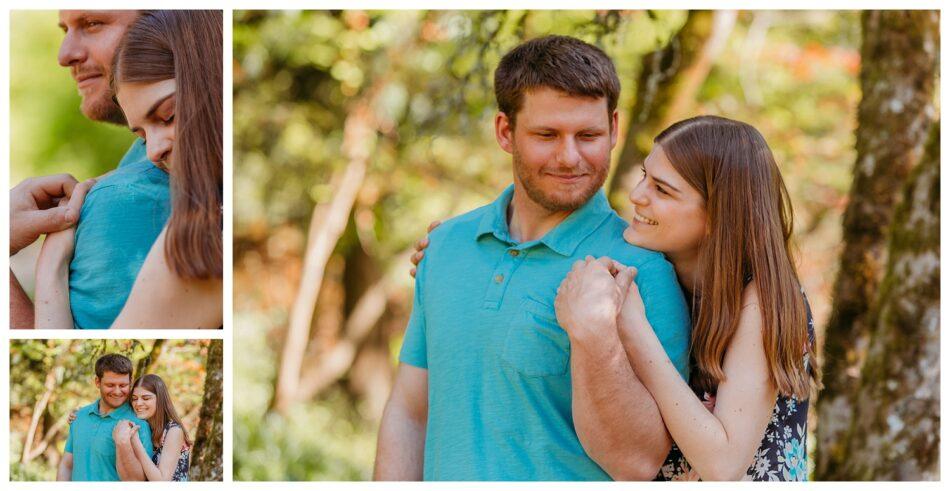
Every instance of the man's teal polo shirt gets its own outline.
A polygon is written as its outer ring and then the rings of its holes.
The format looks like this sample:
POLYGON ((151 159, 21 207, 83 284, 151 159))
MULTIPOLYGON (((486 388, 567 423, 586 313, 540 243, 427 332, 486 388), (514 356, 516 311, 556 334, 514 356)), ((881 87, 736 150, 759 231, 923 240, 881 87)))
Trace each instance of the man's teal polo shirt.
POLYGON ((494 203, 445 222, 433 231, 426 255, 418 269, 413 309, 400 356, 401 362, 428 370, 428 418, 424 456, 425 480, 606 480, 610 478, 584 451, 575 432, 572 419, 569 338, 557 323, 553 307, 557 288, 577 259, 606 256, 638 268, 637 282, 646 307, 648 318, 676 368, 686 377, 690 324, 687 308, 671 264, 661 254, 630 245, 621 236, 627 225, 610 207, 601 191, 538 241, 518 243, 510 238, 506 216, 514 187, 509 187, 494 203))
POLYGON ((141 266, 156 239, 166 224, 170 211, 169 174, 148 161, 144 141, 138 138, 124 156, 116 170, 96 183, 86 196, 75 235, 75 251, 70 266, 70 301, 75 327, 83 329, 102 329, 110 327, 126 302, 141 266))
POLYGON ((149 455, 153 453, 149 423, 136 417, 130 405, 126 403, 103 416, 99 412, 99 399, 95 402, 78 410, 75 419, 70 426, 69 434, 64 451, 73 454, 72 481, 120 481, 116 466, 116 449, 112 434, 115 426, 122 420, 128 420, 139 425, 138 436, 149 455))

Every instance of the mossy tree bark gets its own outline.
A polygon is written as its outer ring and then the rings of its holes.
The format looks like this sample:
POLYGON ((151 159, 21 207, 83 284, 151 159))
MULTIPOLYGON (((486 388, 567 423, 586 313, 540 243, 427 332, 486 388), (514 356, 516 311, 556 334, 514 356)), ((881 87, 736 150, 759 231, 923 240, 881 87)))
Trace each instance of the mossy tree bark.
POLYGON ((861 400, 857 398, 860 376, 875 319, 870 318, 872 305, 880 288, 886 259, 887 236, 903 184, 914 165, 920 161, 928 134, 935 117, 934 92, 939 56, 939 14, 935 11, 865 11, 862 15, 861 81, 862 99, 859 105, 854 178, 843 222, 843 249, 839 272, 833 290, 833 305, 823 350, 824 390, 817 402, 816 479, 831 479, 844 476, 843 466, 855 457, 846 453, 847 436, 857 404, 882 404, 882 400, 861 400))
POLYGON ((636 97, 631 112, 618 163, 608 189, 608 195, 615 207, 624 208, 626 201, 624 193, 633 187, 632 173, 639 167, 651 148, 653 139, 659 131, 688 114, 694 103, 695 97, 732 30, 736 19, 736 11, 717 11, 691 10, 685 23, 666 45, 643 56, 636 86, 636 97))
POLYGON ((212 340, 208 348, 204 393, 199 415, 199 421, 191 457, 191 464, 189 475, 190 481, 223 481, 223 394, 222 390, 223 378, 223 342, 219 340, 212 340))
POLYGON ((939 123, 933 126, 924 158, 911 176, 903 193, 903 201, 895 213, 889 241, 887 270, 870 324, 873 330, 854 408, 853 423, 844 446, 845 461, 835 467, 841 471, 826 478, 854 480, 939 480, 940 388, 939 316, 940 312, 940 263, 939 190, 940 158, 939 123))

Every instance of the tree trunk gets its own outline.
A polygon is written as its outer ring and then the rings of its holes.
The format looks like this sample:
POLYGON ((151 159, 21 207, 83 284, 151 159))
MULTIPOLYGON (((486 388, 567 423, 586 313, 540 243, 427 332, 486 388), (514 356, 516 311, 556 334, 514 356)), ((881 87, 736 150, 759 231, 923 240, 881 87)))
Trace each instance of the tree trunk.
POLYGON ((886 237, 902 185, 911 169, 920 159, 935 112, 933 104, 939 47, 939 13, 932 11, 865 11, 862 15, 863 34, 861 79, 862 99, 859 105, 856 139, 857 158, 854 170, 854 178, 843 222, 843 249, 839 271, 833 290, 832 314, 827 328, 823 355, 824 391, 816 403, 818 416, 816 456, 816 477, 820 480, 841 474, 840 466, 854 457, 845 453, 846 436, 856 403, 884 403, 878 400, 856 401, 855 396, 872 325, 868 316, 882 277, 886 251, 886 237))
POLYGON ((155 339, 149 353, 146 357, 139 360, 136 370, 136 377, 140 377, 148 373, 152 373, 163 350, 163 346, 165 341, 164 339, 155 339))
POLYGON ((640 166, 652 146, 653 139, 659 131, 688 114, 695 102, 695 97, 734 26, 736 18, 736 11, 709 11, 691 10, 685 23, 667 45, 644 56, 641 61, 642 68, 636 84, 636 99, 630 115, 621 153, 607 193, 612 202, 619 210, 627 207, 625 193, 633 187, 633 171, 640 166))
POLYGON ((189 473, 189 479, 193 481, 223 481, 222 459, 223 455, 223 395, 222 391, 223 375, 223 342, 219 340, 211 340, 208 349, 204 392, 194 446, 191 457, 191 467, 189 473))
POLYGON ((24 464, 28 463, 36 455, 33 451, 33 446, 36 436, 36 432, 41 420, 45 413, 56 387, 56 369, 50 369, 47 373, 44 385, 44 393, 35 404, 32 412, 30 425, 25 437, 20 462, 24 464))
POLYGON ((344 133, 343 153, 348 159, 347 167, 341 177, 335 184, 336 193, 328 205, 317 205, 312 214, 308 243, 304 261, 304 269, 299 288, 291 310, 291 317, 281 353, 276 385, 270 409, 283 413, 295 399, 299 386, 302 366, 307 347, 318 294, 322 283, 326 265, 337 242, 344 231, 358 192, 366 174, 369 158, 375 145, 375 129, 370 100, 356 106, 346 118, 344 133))
POLYGON ((847 459, 835 468, 842 471, 826 477, 833 479, 856 480, 939 480, 940 390, 939 318, 940 314, 940 268, 939 179, 940 155, 938 122, 931 133, 925 157, 913 173, 903 193, 903 202, 895 212, 894 225, 891 230, 887 269, 871 324, 873 331, 856 401, 852 427, 844 449, 847 459))

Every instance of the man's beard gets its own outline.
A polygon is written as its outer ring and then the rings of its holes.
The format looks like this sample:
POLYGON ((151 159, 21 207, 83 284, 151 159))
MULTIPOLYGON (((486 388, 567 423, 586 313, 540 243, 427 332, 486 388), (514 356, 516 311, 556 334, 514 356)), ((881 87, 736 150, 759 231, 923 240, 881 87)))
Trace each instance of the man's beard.
POLYGON ((558 212, 573 211, 584 205, 601 187, 606 179, 608 166, 598 167, 589 166, 589 171, 594 177, 588 181, 588 187, 582 189, 580 193, 574 197, 559 198, 555 193, 548 194, 540 183, 538 183, 539 176, 526 168, 516 147, 512 154, 514 167, 517 178, 528 196, 534 203, 551 212, 558 212))
POLYGON ((101 400, 109 407, 113 409, 119 408, 120 407, 127 402, 128 398, 129 397, 127 397, 119 403, 117 405, 113 405, 113 401, 112 403, 111 401, 113 398, 102 395, 101 400))
POLYGON ((91 95, 87 98, 83 98, 80 109, 84 116, 93 121, 109 123, 120 125, 125 125, 126 121, 125 117, 120 107, 112 99, 110 90, 108 97, 107 95, 96 96, 91 95))

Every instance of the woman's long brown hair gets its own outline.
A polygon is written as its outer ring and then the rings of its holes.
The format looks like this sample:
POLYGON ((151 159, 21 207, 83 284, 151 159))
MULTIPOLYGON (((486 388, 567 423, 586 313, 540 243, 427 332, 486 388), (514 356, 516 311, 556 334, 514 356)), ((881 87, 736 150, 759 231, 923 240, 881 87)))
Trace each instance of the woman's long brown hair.
POLYGON ((175 408, 164 382, 158 375, 152 374, 147 374, 140 377, 133 383, 132 390, 140 387, 156 395, 156 409, 155 414, 147 420, 151 429, 153 448, 160 448, 162 444, 162 438, 167 422, 172 421, 179 425, 183 433, 185 444, 190 446, 192 442, 184 425, 175 408))
POLYGON ((113 63, 113 86, 127 82, 154 82, 172 79, 176 81, 175 138, 170 165, 172 197, 172 212, 167 225, 165 255, 171 269, 183 279, 222 278, 222 205, 223 201, 222 120, 223 69, 222 60, 222 12, 218 10, 156 10, 144 12, 129 29, 116 53, 113 63))
POLYGON ((691 349, 696 365, 694 381, 701 389, 711 392, 726 378, 722 368, 725 352, 738 328, 744 289, 750 277, 758 289, 758 303, 762 316, 762 332, 770 379, 780 394, 807 400, 813 386, 820 387, 820 374, 808 330, 807 307, 791 253, 793 218, 790 198, 772 153, 762 135, 749 124, 714 116, 700 116, 675 123, 654 138, 675 169, 705 200, 708 233, 700 247, 698 283, 692 286, 693 324, 691 349))

